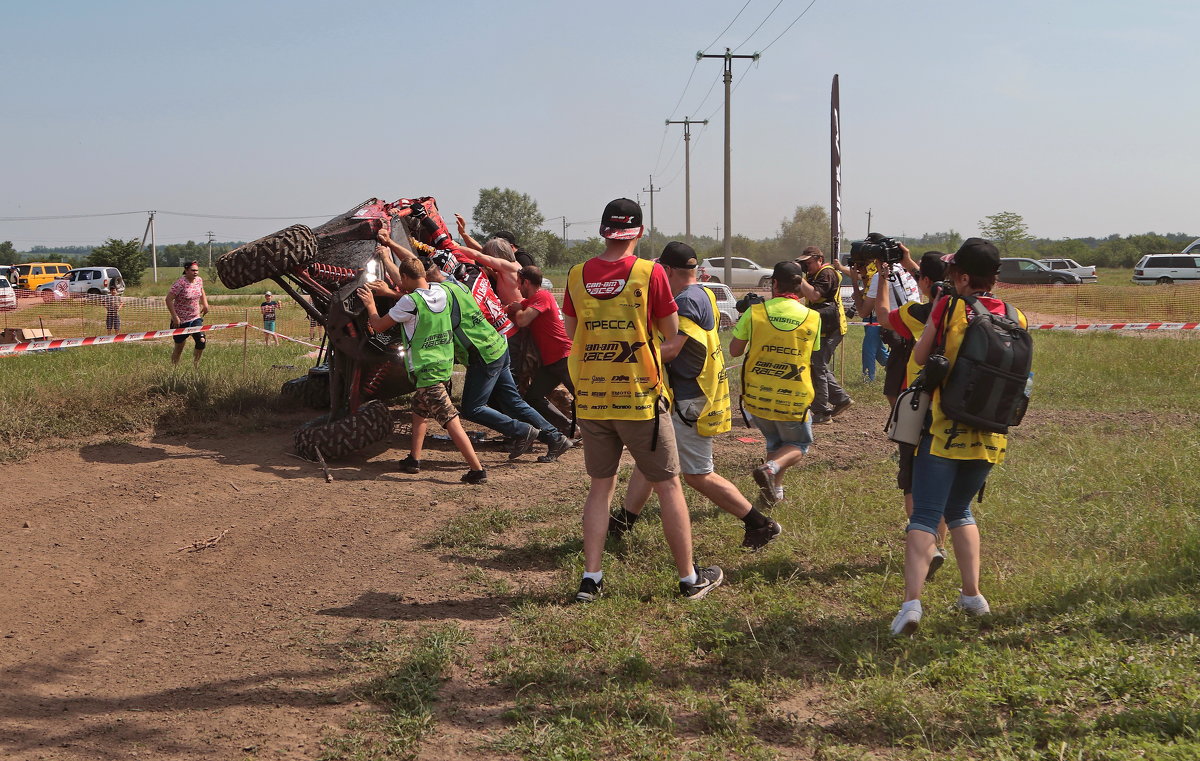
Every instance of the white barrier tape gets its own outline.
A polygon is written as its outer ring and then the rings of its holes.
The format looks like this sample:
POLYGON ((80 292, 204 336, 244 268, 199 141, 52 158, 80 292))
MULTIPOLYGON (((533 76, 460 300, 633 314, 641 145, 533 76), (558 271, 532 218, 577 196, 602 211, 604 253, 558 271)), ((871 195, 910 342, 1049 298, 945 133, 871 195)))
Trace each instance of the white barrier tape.
POLYGON ((206 325, 127 334, 120 334, 79 338, 53 339, 0 345, 0 357, 13 356, 19 353, 52 349, 100 345, 147 340, 232 328, 247 327, 246 321, 237 323, 206 325))
POLYGON ((250 328, 266 334, 301 344, 310 348, 321 349, 320 345, 316 345, 299 339, 293 338, 284 334, 273 331, 266 330, 253 325, 249 325, 250 328))

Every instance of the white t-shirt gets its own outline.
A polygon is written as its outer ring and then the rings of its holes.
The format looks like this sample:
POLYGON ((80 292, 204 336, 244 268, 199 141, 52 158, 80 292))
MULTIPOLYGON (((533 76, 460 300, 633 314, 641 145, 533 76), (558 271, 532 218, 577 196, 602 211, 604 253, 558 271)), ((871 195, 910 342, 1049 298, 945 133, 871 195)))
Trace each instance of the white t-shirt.
MULTIPOLYGON (((907 303, 921 301, 920 292, 916 282, 909 273, 901 268, 894 268, 889 275, 890 294, 891 300, 890 309, 895 309, 907 303)), ((878 299, 879 287, 881 273, 876 272, 872 277, 866 293, 866 297, 878 299)))
MULTIPOLYGON (((406 294, 389 310, 388 315, 394 321, 404 327, 406 336, 411 340, 416 330, 418 318, 417 307, 411 295, 406 294)), ((446 291, 434 283, 428 289, 418 289, 414 292, 420 294, 429 310, 435 313, 442 313, 448 307, 448 297, 446 291)))

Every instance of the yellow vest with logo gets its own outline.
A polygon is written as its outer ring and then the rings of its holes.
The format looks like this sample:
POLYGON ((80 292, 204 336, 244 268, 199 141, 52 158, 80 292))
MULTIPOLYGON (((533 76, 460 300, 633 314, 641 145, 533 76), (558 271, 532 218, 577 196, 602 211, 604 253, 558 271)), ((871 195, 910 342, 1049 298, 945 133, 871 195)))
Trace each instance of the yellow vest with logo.
MULTIPOLYGON (((839 308, 837 311, 839 320, 838 333, 844 335, 847 333, 848 327, 845 311, 841 306, 841 296, 840 292, 841 282, 841 274, 829 264, 825 264, 818 270, 817 274, 827 269, 832 270, 836 279, 836 284, 833 298, 837 301, 839 308)), ((810 300, 810 305, 815 306, 826 303, 830 299, 820 298, 822 299, 810 300)))
POLYGON ((779 316, 772 318, 763 302, 750 307, 751 330, 746 357, 742 367, 742 405, 746 412, 763 419, 785 421, 804 421, 814 397, 809 358, 820 339, 821 317, 816 311, 801 306, 804 314, 800 320, 779 316))
POLYGON ((706 399, 706 405, 697 420, 686 420, 676 408, 676 414, 689 425, 694 425, 701 436, 711 437, 731 430, 731 409, 728 382, 722 347, 717 328, 720 317, 715 295, 711 289, 704 288, 712 306, 713 324, 712 330, 706 330, 687 317, 679 316, 679 331, 706 347, 707 356, 703 367, 696 380, 706 399))
MULTIPOLYGON (((911 313, 912 308, 925 305, 915 302, 910 302, 899 307, 898 311, 901 321, 908 329, 913 337, 913 344, 921 338, 925 325, 925 321, 919 319, 911 313)), ((910 386, 923 367, 916 362, 910 350, 906 366, 904 388, 910 386)))
POLYGON ((638 259, 634 263, 625 282, 615 281, 607 284, 611 291, 598 298, 588 293, 583 282, 583 264, 574 266, 569 272, 567 286, 576 315, 576 327, 568 367, 575 389, 576 418, 602 420, 650 420, 656 417, 656 406, 663 387, 660 359, 649 316, 649 290, 653 261, 638 259))
MULTIPOLYGON (((930 453, 943 458, 959 460, 985 460, 994 464, 1003 463, 1006 453, 1007 435, 974 428, 947 418, 941 407, 941 388, 934 391, 930 408, 931 420, 930 432, 932 437, 930 453)), ((966 302, 955 298, 953 313, 942 315, 945 327, 945 346, 944 353, 952 370, 968 324, 966 313, 969 308, 966 302)), ((1022 327, 1027 327, 1027 320, 1024 314, 1017 310, 1019 322, 1022 327)))

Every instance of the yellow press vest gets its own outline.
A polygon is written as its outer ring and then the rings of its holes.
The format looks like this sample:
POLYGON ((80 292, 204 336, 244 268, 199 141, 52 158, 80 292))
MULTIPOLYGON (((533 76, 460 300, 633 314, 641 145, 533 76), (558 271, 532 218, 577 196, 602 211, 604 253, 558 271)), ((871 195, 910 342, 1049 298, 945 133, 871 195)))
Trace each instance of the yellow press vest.
POLYGON ((742 405, 746 412, 763 419, 785 421, 805 421, 814 396, 810 367, 811 353, 820 340, 821 321, 818 312, 801 306, 804 314, 800 320, 781 316, 771 317, 764 302, 750 307, 751 331, 746 357, 742 367, 742 405))
MULTIPOLYGON (((985 460, 994 464, 1001 464, 1006 457, 1007 435, 977 429, 947 418, 941 407, 941 387, 934 391, 930 408, 931 419, 930 432, 932 437, 930 453, 943 458, 959 460, 985 460)), ((944 314, 942 319, 945 326, 945 354, 952 369, 968 325, 966 313, 969 308, 966 302, 955 298, 953 314, 944 314)), ((1024 314, 1017 310, 1020 325, 1027 328, 1027 320, 1024 314)))
MULTIPOLYGON (((836 285, 833 298, 837 301, 839 308, 837 312, 839 320, 838 333, 844 335, 847 333, 848 325, 844 309, 841 306, 841 296, 840 292, 841 282, 841 274, 829 264, 825 264, 819 269, 817 274, 827 269, 833 271, 836 279, 836 285)), ((810 305, 815 306, 826 303, 830 299, 822 299, 810 300, 810 305)))
POLYGON ((720 317, 715 295, 711 289, 704 288, 712 306, 713 328, 707 331, 687 317, 679 316, 679 331, 706 347, 707 356, 703 367, 696 380, 706 399, 706 405, 697 420, 686 420, 676 408, 676 413, 685 423, 696 426, 697 431, 701 436, 711 437, 731 430, 731 409, 728 382, 722 347, 717 328, 720 317))
POLYGON ((568 367, 575 389, 576 418, 602 420, 648 420, 656 418, 656 406, 663 389, 661 364, 649 317, 649 290, 653 261, 638 259, 634 263, 625 282, 616 281, 610 284, 611 293, 597 298, 588 293, 583 282, 583 264, 575 265, 568 274, 568 289, 576 316, 576 327, 568 367))

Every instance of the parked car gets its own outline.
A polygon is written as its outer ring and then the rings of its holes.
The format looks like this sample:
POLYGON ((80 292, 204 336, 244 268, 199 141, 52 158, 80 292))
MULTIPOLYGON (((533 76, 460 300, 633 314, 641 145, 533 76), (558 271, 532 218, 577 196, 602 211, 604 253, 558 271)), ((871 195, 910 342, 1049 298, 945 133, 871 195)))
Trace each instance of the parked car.
POLYGON ((5 311, 15 309, 17 304, 15 291, 9 281, 6 277, 0 277, 0 311, 5 311))
POLYGON ((1085 266, 1081 265, 1072 259, 1041 259, 1040 262, 1053 270, 1071 272, 1079 276, 1082 282, 1096 282, 1098 279, 1094 266, 1085 266))
POLYGON ((718 328, 722 330, 731 329, 736 323, 739 317, 736 307, 736 299, 732 291, 728 286, 718 283, 706 282, 702 284, 714 293, 719 314, 718 328))
POLYGON ((1051 269, 1040 262, 1032 259, 1022 258, 1002 258, 997 278, 999 282, 1014 284, 1080 284, 1082 281, 1079 276, 1071 272, 1051 269))
MULTIPOLYGON (((737 257, 731 257, 731 264, 732 282, 726 284, 733 288, 745 288, 768 287, 773 270, 761 266, 749 259, 737 257)), ((704 282, 719 283, 724 282, 725 272, 725 257, 704 259, 699 265, 710 278, 704 282)))
POLYGON ((38 262, 17 265, 18 276, 17 280, 13 285, 18 288, 31 291, 36 290, 38 286, 52 281, 56 278, 64 276, 71 270, 71 265, 64 263, 52 263, 38 262))
POLYGON ((555 286, 550 278, 544 275, 543 274, 542 283, 542 288, 546 290, 553 290, 555 286))
POLYGON ((118 269, 113 267, 82 267, 70 271, 65 278, 68 282, 68 291, 71 296, 84 295, 95 295, 108 294, 111 283, 116 282, 119 294, 124 293, 125 285, 122 275, 118 269))
POLYGON ((1200 280, 1200 252, 1195 253, 1163 254, 1151 254, 1142 257, 1134 267, 1133 282, 1143 284, 1155 283, 1167 285, 1179 280, 1200 280))

